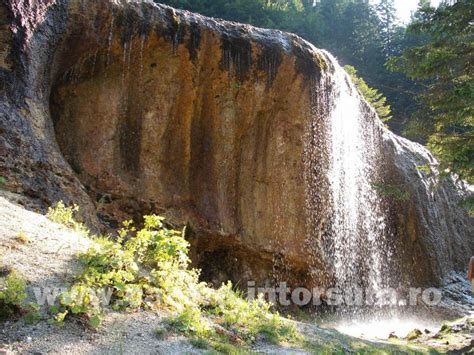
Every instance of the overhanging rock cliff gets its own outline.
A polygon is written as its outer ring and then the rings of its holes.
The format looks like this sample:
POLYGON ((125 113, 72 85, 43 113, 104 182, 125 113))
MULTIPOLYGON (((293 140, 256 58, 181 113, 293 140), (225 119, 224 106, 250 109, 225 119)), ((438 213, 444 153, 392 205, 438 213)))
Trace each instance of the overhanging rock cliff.
MULTIPOLYGON (((295 35, 212 19, 147 1, 40 0, 29 2, 10 0, 0 4, 0 79, 0 175, 7 178, 6 189, 27 195, 38 206, 46 206, 60 200, 79 203, 90 226, 96 227, 101 223, 114 227, 123 219, 151 212, 164 214, 175 223, 187 225, 196 265, 203 268, 203 278, 218 283, 229 278, 244 285, 247 280, 263 282, 287 281, 294 285, 322 285, 331 283, 330 255, 325 255, 320 246, 327 220, 308 219, 308 188, 305 176, 305 134, 317 116, 315 106, 325 105, 324 96, 314 90, 322 72, 331 71, 331 67, 323 53, 295 35)), ((426 181, 435 181, 415 167, 434 161, 425 149, 379 128, 384 141, 384 183, 402 186, 411 194, 408 202, 387 201, 396 256, 402 281, 423 284, 439 283, 445 272, 463 267, 473 250, 472 221, 457 205, 462 197, 451 181, 445 181, 436 187, 426 181)), ((326 192, 322 181, 313 193, 323 196, 326 192)), ((325 167, 322 161, 316 174, 324 179, 325 167)), ((331 208, 322 203, 314 208, 322 211, 331 208)))

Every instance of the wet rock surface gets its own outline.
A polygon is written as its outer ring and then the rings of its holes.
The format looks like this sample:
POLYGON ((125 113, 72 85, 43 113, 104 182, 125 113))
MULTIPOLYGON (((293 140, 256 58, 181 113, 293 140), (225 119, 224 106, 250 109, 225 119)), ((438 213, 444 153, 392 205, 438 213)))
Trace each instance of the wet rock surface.
MULTIPOLYGON (((0 4, 0 39, 4 45, 0 52, 0 175, 6 178, 5 189, 28 196, 30 208, 43 208, 59 200, 80 204, 85 220, 93 227, 114 228, 124 219, 153 212, 166 215, 173 223, 188 226, 195 265, 204 268, 203 277, 216 283, 229 279, 244 285, 252 279, 260 283, 286 280, 295 285, 323 285, 330 280, 321 250, 314 247, 320 237, 307 220, 304 163, 305 132, 314 120, 315 84, 321 72, 329 69, 324 56, 309 44, 294 35, 211 19, 146 1, 128 2, 115 1, 45 0, 30 2, 11 0, 0 4)), ((385 182, 409 190, 410 200, 403 202, 387 197, 392 223, 391 227, 399 268, 393 272, 399 274, 401 283, 438 284, 448 271, 463 268, 473 251, 472 220, 457 206, 463 194, 448 180, 431 185, 435 180, 417 170, 417 166, 435 162, 426 149, 386 132, 385 182)), ((319 195, 328 194, 321 183, 319 195)))

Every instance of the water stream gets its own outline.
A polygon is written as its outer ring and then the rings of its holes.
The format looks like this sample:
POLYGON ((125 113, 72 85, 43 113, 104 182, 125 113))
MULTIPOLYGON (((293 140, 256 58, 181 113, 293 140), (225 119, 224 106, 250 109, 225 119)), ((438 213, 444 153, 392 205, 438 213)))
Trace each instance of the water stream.
POLYGON ((346 72, 329 53, 325 53, 334 70, 330 77, 330 111, 328 116, 326 142, 328 149, 329 168, 328 172, 329 190, 331 197, 332 214, 330 230, 330 238, 332 242, 332 259, 336 286, 342 289, 359 287, 371 292, 379 293, 383 287, 389 284, 390 245, 386 241, 387 232, 384 213, 380 199, 374 186, 378 179, 377 160, 380 155, 380 145, 379 124, 372 122, 378 119, 373 111, 368 108, 362 100, 346 72))
POLYGON ((376 113, 361 97, 348 75, 332 55, 324 51, 318 52, 326 58, 330 69, 322 73, 320 79, 314 81, 313 96, 313 121, 306 138, 306 179, 308 186, 307 200, 308 216, 313 235, 312 241, 319 244, 313 249, 324 250, 324 258, 331 275, 331 284, 327 286, 336 288, 342 292, 343 300, 327 324, 346 334, 363 337, 365 333, 386 338, 393 330, 402 336, 420 322, 400 315, 397 308, 384 293, 388 286, 393 286, 390 273, 392 249, 386 218, 387 213, 376 188, 381 179, 382 135, 383 126, 376 113), (367 301, 376 302, 368 306, 367 301))

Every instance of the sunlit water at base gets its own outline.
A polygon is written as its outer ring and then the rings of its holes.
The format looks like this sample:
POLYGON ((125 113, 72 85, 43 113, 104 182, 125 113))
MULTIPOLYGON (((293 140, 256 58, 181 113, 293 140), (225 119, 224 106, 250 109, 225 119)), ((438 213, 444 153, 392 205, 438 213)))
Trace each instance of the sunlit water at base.
POLYGON ((401 318, 395 317, 391 317, 386 319, 373 319, 375 320, 360 319, 344 320, 330 324, 324 324, 325 326, 332 327, 342 333, 350 336, 372 340, 385 340, 389 338, 390 334, 393 334, 400 338, 406 337, 409 333, 415 329, 417 329, 423 332, 426 330, 433 334, 440 330, 440 323, 432 320, 415 317, 407 317, 401 318))

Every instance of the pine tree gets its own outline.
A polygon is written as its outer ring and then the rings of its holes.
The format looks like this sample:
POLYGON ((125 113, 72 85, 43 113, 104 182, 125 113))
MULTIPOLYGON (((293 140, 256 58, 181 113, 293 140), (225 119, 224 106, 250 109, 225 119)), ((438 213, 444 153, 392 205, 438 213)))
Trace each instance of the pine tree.
POLYGON ((382 121, 385 122, 389 121, 392 117, 391 116, 391 110, 390 105, 386 104, 387 99, 380 93, 375 89, 368 86, 364 79, 357 75, 357 70, 353 66, 347 65, 343 67, 349 75, 356 86, 364 98, 375 110, 382 121))
POLYGON ((379 17, 381 24, 383 47, 385 55, 388 58, 392 56, 394 52, 393 48, 393 44, 394 36, 396 29, 396 21, 397 23, 396 11, 394 3, 394 0, 381 0, 377 7, 377 13, 379 17))
POLYGON ((471 0, 458 0, 449 5, 446 1, 437 9, 427 6, 420 8, 415 21, 407 28, 411 33, 428 35, 430 39, 428 43, 420 46, 415 46, 404 51, 401 57, 394 59, 390 62, 391 67, 404 72, 411 78, 424 81, 426 88, 420 97, 431 113, 432 121, 429 142, 429 146, 441 161, 441 169, 456 173, 461 177, 474 184, 474 63, 473 59, 474 43, 474 27, 471 22, 474 17, 474 7, 471 0))

